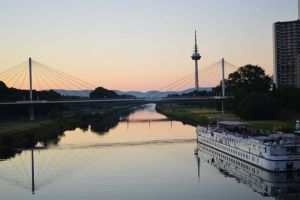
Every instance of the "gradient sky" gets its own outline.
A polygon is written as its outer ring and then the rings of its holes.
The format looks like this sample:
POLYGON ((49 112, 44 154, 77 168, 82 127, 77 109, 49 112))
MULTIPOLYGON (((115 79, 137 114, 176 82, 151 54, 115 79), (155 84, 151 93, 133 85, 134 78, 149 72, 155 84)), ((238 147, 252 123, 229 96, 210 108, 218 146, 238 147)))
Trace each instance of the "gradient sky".
POLYGON ((263 66, 270 75, 273 70, 273 60, 272 23, 278 21, 297 20, 297 0, 291 0, 159 0, 39 0, 0 0, 0 6, 0 71, 3 71, 25 60, 30 56, 35 60, 54 67, 87 81, 95 85, 101 85, 110 89, 133 90, 147 90, 156 89, 193 72, 194 64, 190 57, 193 51, 194 35, 194 29, 198 30, 198 43, 202 58, 200 64, 200 68, 215 62, 223 57, 238 67, 249 63, 263 66))

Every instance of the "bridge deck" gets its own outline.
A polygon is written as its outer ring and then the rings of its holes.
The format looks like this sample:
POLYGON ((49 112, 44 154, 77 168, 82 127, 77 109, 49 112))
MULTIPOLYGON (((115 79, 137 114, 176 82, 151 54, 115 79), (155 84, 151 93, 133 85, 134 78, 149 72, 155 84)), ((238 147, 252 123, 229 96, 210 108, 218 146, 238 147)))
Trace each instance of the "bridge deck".
POLYGON ((66 104, 87 103, 137 103, 154 103, 167 102, 165 103, 172 102, 179 102, 177 103, 184 102, 194 102, 206 100, 222 100, 230 98, 231 97, 222 97, 214 96, 212 97, 193 97, 173 98, 139 98, 129 99, 131 98, 123 99, 91 99, 71 100, 55 100, 51 101, 45 100, 22 101, 8 102, 0 102, 0 106, 3 105, 30 105, 49 104, 66 104))

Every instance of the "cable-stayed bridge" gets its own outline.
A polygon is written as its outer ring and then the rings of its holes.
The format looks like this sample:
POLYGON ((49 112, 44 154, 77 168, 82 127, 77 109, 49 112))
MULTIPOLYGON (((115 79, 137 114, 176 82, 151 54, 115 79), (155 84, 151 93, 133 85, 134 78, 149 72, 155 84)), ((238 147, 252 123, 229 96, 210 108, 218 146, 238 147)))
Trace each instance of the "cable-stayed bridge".
MULTIPOLYGON (((0 81, 2 81, 9 87, 24 90, 41 91, 54 90, 62 95, 62 98, 70 96, 74 96, 85 97, 89 91, 94 90, 97 86, 93 84, 89 83, 67 73, 61 71, 53 67, 48 66, 37 61, 30 59, 31 61, 26 61, 15 66, 1 73, 0 74, 0 81)), ((222 60, 221 60, 199 70, 200 89, 210 88, 215 87, 222 82, 222 60)), ((194 79, 195 81, 194 72, 179 79, 166 84, 159 88, 154 88, 153 91, 161 92, 176 91, 180 91, 194 88, 194 79)), ((237 69, 236 66, 224 60, 224 78, 237 69)), ((28 96, 24 96, 20 101, 30 100, 30 93, 28 96)), ((146 98, 153 98, 156 96, 154 92, 146 96, 146 98)), ((31 101, 39 100, 38 95, 35 100, 33 96, 31 101)))
POLYGON ((46 65, 30 58, 29 60, 21 63, 1 73, 0 74, 0 81, 3 81, 8 87, 29 91, 29 94, 16 101, 0 101, 0 106, 11 105, 27 105, 32 106, 39 104, 57 104, 104 103, 147 103, 170 102, 180 102, 199 101, 213 99, 223 100, 227 98, 225 88, 224 79, 231 73, 237 69, 237 67, 223 59, 199 70, 197 77, 192 73, 169 83, 153 91, 163 92, 188 90, 186 89, 194 88, 195 79, 199 79, 198 85, 196 86, 195 90, 199 90, 199 85, 203 88, 210 88, 215 87, 221 83, 222 87, 222 93, 218 96, 196 97, 179 97, 157 98, 154 92, 142 98, 126 98, 110 99, 106 98, 102 99, 92 99, 85 96, 90 91, 94 90, 96 86, 69 74, 61 71, 56 68, 46 65), (61 98, 57 99, 41 99, 36 93, 36 91, 48 91, 53 90, 61 94, 61 98), (70 96, 75 96, 80 98, 70 98, 70 96))

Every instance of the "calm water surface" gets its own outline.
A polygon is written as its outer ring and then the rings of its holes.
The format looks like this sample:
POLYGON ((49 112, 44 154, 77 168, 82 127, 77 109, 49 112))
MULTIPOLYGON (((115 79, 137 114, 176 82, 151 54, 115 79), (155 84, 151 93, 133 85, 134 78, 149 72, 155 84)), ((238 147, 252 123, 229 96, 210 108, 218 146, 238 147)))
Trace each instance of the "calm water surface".
POLYGON ((137 110, 126 118, 122 119, 116 126, 111 127, 109 131, 94 131, 98 128, 90 128, 84 131, 80 129, 65 132, 58 143, 47 148, 33 151, 34 161, 34 194, 32 194, 33 187, 32 182, 32 155, 30 150, 22 152, 11 159, 0 161, 0 199, 41 199, 45 200, 62 199, 133 199, 202 199, 206 200, 219 199, 239 200, 268 199, 299 199, 299 175, 284 175, 274 178, 272 174, 261 172, 259 176, 253 176, 248 172, 236 168, 222 160, 216 160, 212 163, 207 148, 199 152, 199 156, 194 156, 194 150, 197 146, 195 128, 176 121, 168 121, 165 116, 156 113, 154 105, 149 105, 144 108, 137 110))

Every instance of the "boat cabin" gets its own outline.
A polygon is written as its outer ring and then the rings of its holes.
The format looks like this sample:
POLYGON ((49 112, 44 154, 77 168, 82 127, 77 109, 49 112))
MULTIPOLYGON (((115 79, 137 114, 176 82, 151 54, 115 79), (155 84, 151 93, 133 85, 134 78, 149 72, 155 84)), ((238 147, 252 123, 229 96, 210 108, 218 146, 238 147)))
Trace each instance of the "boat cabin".
POLYGON ((244 133, 245 134, 250 132, 250 124, 242 122, 236 121, 221 121, 218 123, 218 127, 224 131, 226 132, 242 134, 244 133))

